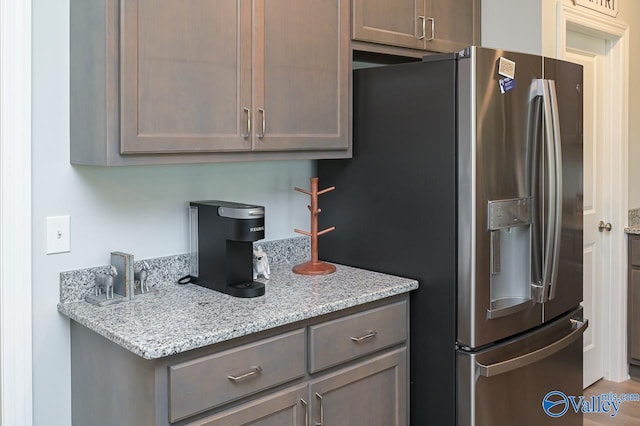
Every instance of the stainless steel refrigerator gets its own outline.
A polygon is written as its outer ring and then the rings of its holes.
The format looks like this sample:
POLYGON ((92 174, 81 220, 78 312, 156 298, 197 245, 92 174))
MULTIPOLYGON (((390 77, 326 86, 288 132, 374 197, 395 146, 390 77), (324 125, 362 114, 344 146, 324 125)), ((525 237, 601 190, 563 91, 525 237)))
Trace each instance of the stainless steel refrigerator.
POLYGON ((582 69, 579 65, 537 56, 471 46, 458 54, 431 55, 419 62, 362 69, 354 72, 354 154, 352 159, 318 161, 318 174, 323 185, 336 185, 336 190, 322 198, 321 225, 336 225, 336 232, 323 236, 319 245, 321 259, 419 279, 420 288, 411 294, 410 373, 410 416, 412 425, 501 425, 582 424, 582 415, 560 399, 582 394, 582 335, 588 324, 582 317, 582 69))

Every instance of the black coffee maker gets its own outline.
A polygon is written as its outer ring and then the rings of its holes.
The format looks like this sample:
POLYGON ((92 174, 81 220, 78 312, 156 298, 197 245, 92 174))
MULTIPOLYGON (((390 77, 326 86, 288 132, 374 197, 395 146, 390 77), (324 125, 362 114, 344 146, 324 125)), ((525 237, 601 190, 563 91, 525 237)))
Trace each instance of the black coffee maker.
POLYGON ((253 242, 264 238, 264 207, 260 206, 214 200, 190 202, 191 266, 191 282, 215 290, 237 297, 256 297, 265 294, 264 284, 253 280, 253 242))

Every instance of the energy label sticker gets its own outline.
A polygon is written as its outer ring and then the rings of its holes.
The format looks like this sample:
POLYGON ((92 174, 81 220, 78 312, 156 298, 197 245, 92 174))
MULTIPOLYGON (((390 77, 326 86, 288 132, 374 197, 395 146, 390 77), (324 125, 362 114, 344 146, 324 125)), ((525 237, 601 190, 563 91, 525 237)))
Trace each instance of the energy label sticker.
POLYGON ((515 79, 515 71, 516 63, 503 57, 499 57, 498 74, 511 79, 515 79))
POLYGON ((499 85, 501 93, 501 94, 505 94, 507 92, 511 90, 515 87, 515 80, 511 78, 504 78, 499 80, 499 85))

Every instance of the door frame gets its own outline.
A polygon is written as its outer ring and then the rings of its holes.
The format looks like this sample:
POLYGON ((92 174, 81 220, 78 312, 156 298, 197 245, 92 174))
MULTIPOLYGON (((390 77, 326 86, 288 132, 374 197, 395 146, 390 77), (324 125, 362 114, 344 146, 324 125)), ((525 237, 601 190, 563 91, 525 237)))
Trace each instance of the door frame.
POLYGON ((557 7, 556 54, 558 58, 562 58, 566 49, 566 31, 577 31, 605 40, 609 51, 605 61, 606 70, 610 77, 605 83, 605 111, 611 111, 610 120, 606 120, 604 132, 609 143, 607 149, 611 154, 607 174, 611 180, 606 188, 608 195, 605 209, 611 215, 603 220, 615 224, 610 234, 610 258, 604 260, 610 266, 604 269, 604 280, 610 279, 609 292, 604 292, 603 304, 602 329, 611 331, 603 336, 604 362, 604 376, 607 380, 620 381, 628 379, 626 327, 613 325, 627 324, 627 250, 625 229, 628 221, 628 126, 629 48, 629 30, 627 24, 606 16, 559 2, 557 7))
POLYGON ((32 264, 31 205, 31 33, 32 26, 31 0, 1 0, 0 5, 0 321, 0 425, 33 425, 32 383, 32 264))

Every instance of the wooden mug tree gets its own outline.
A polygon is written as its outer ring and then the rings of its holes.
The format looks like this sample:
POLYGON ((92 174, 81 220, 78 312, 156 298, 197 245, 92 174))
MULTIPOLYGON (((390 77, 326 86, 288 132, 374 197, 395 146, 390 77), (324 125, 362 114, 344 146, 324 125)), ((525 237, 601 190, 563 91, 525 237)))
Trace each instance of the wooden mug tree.
POLYGON ((318 196, 334 190, 335 186, 330 187, 318 192, 318 177, 311 178, 311 191, 307 191, 297 187, 294 187, 295 190, 309 195, 311 199, 311 203, 308 207, 310 211, 311 221, 311 232, 302 231, 298 229, 294 229, 295 232, 311 237, 311 260, 293 267, 293 272, 304 275, 321 275, 333 273, 337 270, 334 265, 318 260, 318 236, 322 235, 335 230, 334 226, 328 228, 318 232, 318 216, 321 211, 318 207, 318 196))

